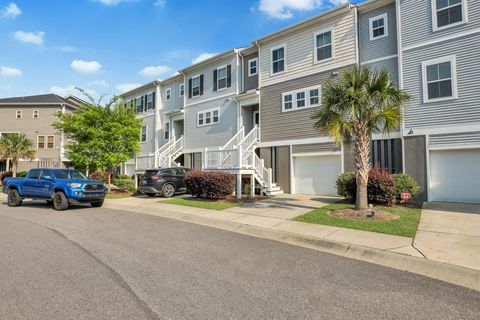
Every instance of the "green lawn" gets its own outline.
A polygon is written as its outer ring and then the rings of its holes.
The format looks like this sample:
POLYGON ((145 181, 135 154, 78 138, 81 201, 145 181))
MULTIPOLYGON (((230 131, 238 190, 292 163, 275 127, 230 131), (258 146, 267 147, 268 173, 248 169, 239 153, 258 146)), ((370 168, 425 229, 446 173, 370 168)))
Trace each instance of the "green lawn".
POLYGON ((205 200, 193 198, 171 198, 173 199, 163 200, 159 202, 161 203, 174 204, 179 205, 195 207, 214 210, 221 210, 234 207, 240 206, 244 203, 235 201, 223 200, 216 201, 214 200, 205 200))
POLYGON ((408 237, 414 237, 420 218, 421 208, 390 207, 377 207, 380 209, 400 216, 399 219, 388 221, 354 221, 332 216, 327 213, 335 209, 353 208, 354 206, 350 204, 329 204, 331 205, 316 209, 304 215, 294 218, 295 221, 305 222, 356 229, 375 232, 408 237))
POLYGON ((122 193, 110 193, 106 195, 106 199, 121 199, 130 197, 130 194, 122 193))

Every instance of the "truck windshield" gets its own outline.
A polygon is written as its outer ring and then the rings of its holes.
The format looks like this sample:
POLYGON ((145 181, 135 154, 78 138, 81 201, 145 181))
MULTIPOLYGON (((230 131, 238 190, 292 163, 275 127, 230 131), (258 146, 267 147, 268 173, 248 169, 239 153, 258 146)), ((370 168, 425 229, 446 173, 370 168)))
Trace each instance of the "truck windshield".
POLYGON ((55 178, 59 179, 72 180, 87 180, 87 179, 81 172, 74 170, 55 170, 54 172, 55 178))

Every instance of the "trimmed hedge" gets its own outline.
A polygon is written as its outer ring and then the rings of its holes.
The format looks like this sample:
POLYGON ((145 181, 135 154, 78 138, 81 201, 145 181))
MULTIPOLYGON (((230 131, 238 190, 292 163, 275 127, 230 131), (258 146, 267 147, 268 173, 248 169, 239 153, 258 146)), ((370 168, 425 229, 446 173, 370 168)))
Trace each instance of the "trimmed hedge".
POLYGON ((395 203, 395 188, 393 176, 387 171, 375 167, 370 170, 368 182, 368 198, 369 202, 375 204, 379 204, 390 205, 395 203))
POLYGON ((401 173, 399 174, 394 174, 393 177, 395 185, 396 200, 399 202, 402 200, 401 197, 401 193, 404 192, 410 192, 413 199, 417 195, 421 188, 420 186, 414 178, 407 174, 401 173))
POLYGON ((234 175, 218 171, 205 171, 195 170, 197 171, 192 171, 185 176, 186 191, 196 197, 200 197, 212 199, 224 199, 228 196, 231 195, 234 188, 235 180, 234 175))
POLYGON ((136 190, 135 186, 135 182, 133 179, 126 175, 117 175, 112 178, 112 184, 116 186, 123 192, 133 192, 136 190))

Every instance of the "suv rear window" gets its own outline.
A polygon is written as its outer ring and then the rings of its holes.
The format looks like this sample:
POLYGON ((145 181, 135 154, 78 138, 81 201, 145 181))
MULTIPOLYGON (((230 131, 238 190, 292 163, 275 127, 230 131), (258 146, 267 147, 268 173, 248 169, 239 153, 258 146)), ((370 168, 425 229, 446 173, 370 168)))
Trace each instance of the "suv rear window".
POLYGON ((151 177, 157 174, 159 172, 156 170, 147 170, 144 175, 144 176, 148 178, 149 177, 151 177))

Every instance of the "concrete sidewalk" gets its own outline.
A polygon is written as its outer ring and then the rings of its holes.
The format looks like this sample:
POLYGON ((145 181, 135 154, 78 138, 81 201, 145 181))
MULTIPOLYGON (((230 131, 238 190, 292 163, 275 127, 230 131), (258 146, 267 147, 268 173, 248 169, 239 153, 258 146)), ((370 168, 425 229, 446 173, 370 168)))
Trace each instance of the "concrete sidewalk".
POLYGON ((452 261, 448 262, 440 259, 431 260, 419 252, 412 244, 411 238, 330 226, 291 221, 291 211, 302 214, 315 208, 328 204, 328 199, 297 198, 291 199, 286 197, 273 198, 250 205, 220 211, 161 203, 162 199, 132 198, 106 201, 104 206, 108 208, 157 216, 165 218, 175 219, 283 242, 382 265, 419 274, 460 285, 480 291, 480 269, 467 268, 452 261), (273 213, 274 207, 281 211, 273 213))

